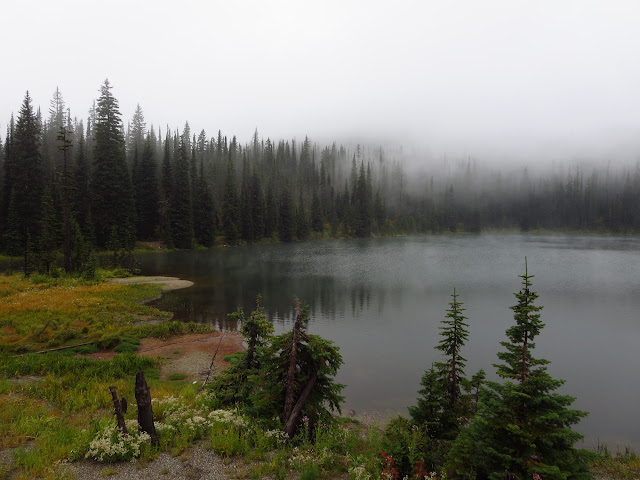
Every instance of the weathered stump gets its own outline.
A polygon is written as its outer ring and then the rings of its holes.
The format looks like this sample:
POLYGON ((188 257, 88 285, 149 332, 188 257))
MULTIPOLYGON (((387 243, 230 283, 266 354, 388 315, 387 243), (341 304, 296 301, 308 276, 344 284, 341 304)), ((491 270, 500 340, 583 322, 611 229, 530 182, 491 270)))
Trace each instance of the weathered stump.
POLYGON ((139 429, 149 434, 151 438, 152 445, 158 445, 158 437, 155 429, 150 392, 143 371, 139 371, 136 375, 135 392, 135 396, 137 404, 137 412, 139 429))
MULTIPOLYGON (((122 435, 129 435, 125 423, 123 413, 123 404, 118 398, 116 387, 110 385, 109 389, 111 393, 113 401, 114 406, 114 410, 117 421, 118 427, 122 435)), ((126 400, 122 399, 126 402, 126 400)))

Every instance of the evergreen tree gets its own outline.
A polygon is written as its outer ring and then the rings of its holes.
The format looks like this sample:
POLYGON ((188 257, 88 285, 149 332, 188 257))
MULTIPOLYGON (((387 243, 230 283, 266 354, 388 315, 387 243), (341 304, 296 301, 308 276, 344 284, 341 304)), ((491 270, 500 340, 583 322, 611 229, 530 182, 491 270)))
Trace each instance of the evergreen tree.
POLYGON ((136 191, 137 229, 139 238, 147 240, 154 238, 159 222, 159 193, 157 175, 157 167, 154 150, 151 144, 150 137, 147 137, 144 144, 138 168, 136 191))
POLYGON ((228 244, 234 245, 238 242, 240 233, 239 227, 240 217, 236 186, 235 170, 231 154, 227 163, 227 170, 224 190, 224 194, 222 208, 222 220, 223 232, 226 238, 228 244))
POLYGON ((216 393, 216 398, 224 405, 236 405, 240 402, 245 410, 252 411, 254 395, 262 388, 260 375, 265 363, 265 348, 270 340, 273 332, 273 324, 267 320, 263 310, 261 294, 256 297, 256 308, 247 319, 241 306, 236 311, 228 316, 241 324, 241 332, 245 339, 247 346, 246 350, 234 356, 231 360, 231 366, 215 377, 212 388, 216 393))
POLYGON ((467 318, 463 314, 462 303, 458 301, 458 295, 454 289, 452 296, 452 301, 440 328, 440 334, 442 338, 435 348, 443 353, 445 361, 435 363, 423 376, 421 384, 423 388, 419 392, 420 396, 416 407, 410 407, 409 411, 416 425, 426 426, 429 436, 440 439, 449 439, 455 437, 460 424, 458 419, 468 414, 464 407, 466 403, 462 396, 462 387, 465 382, 464 375, 464 370, 466 359, 460 353, 468 337, 468 324, 463 321, 467 318))
MULTIPOLYGON (((12 169, 14 162, 12 154, 13 150, 12 147, 15 123, 12 113, 7 129, 7 133, 3 151, 2 180, 2 193, 1 197, 2 201, 0 205, 0 225, 3 238, 1 243, 4 251, 8 246, 5 242, 5 236, 7 235, 9 207, 11 203, 11 198, 13 195, 13 191, 11 187, 12 181, 12 169)), ((16 243, 19 245, 19 241, 16 243)))
POLYGON ((277 209, 274 192, 273 191, 272 183, 270 182, 267 187, 265 211, 264 222, 264 237, 271 238, 273 234, 277 230, 278 224, 278 216, 277 209))
POLYGON ((318 194, 316 190, 314 190, 312 198, 311 209, 311 224, 313 231, 318 232, 322 232, 324 227, 323 223, 322 212, 320 201, 318 194))
POLYGON ((463 320, 468 319, 461 313, 466 309, 462 308, 462 303, 457 300, 459 296, 454 288, 452 296, 452 302, 449 303, 450 307, 447 311, 443 325, 440 329, 442 338, 436 349, 440 350, 445 356, 445 362, 438 363, 437 366, 443 374, 446 382, 446 396, 451 410, 454 411, 461 397, 461 383, 464 377, 464 370, 466 360, 460 353, 461 349, 465 344, 468 338, 468 324, 463 320))
POLYGON ((418 392, 419 396, 417 400, 417 405, 409 407, 409 413, 411 416, 413 423, 426 429, 428 435, 433 438, 441 438, 444 432, 443 425, 443 416, 448 407, 445 395, 446 393, 445 388, 440 371, 433 365, 425 372, 421 380, 421 388, 418 392))
POLYGON ((213 199, 206 179, 204 173, 204 166, 201 164, 199 176, 194 191, 194 233, 196 241, 199 245, 210 247, 214 245, 217 223, 217 215, 213 199))
POLYGON ((132 184, 127 166, 124 139, 118 103, 112 94, 110 82, 105 79, 97 104, 95 125, 94 164, 91 181, 92 202, 92 216, 95 227, 96 242, 98 246, 104 247, 109 239, 117 239, 121 248, 128 250, 132 248, 135 241, 135 208, 132 184))
POLYGON ((81 128, 80 135, 76 146, 75 159, 75 165, 73 173, 73 210, 75 218, 87 242, 94 237, 90 233, 93 229, 90 212, 90 201, 88 201, 90 197, 90 167, 87 155, 85 138, 81 128))
POLYGON ((64 267, 66 272, 72 271, 72 262, 73 234, 72 230, 73 212, 72 210, 74 182, 72 176, 72 170, 69 157, 69 150, 72 146, 72 142, 71 137, 72 131, 63 124, 58 131, 58 134, 56 139, 58 143, 57 148, 62 155, 62 169, 60 173, 59 183, 60 201, 62 206, 63 234, 63 245, 64 267))
POLYGON ((495 365, 499 376, 507 380, 503 383, 486 382, 487 387, 481 390, 478 412, 470 426, 462 431, 454 443, 448 457, 447 470, 456 477, 500 479, 504 478, 529 479, 536 474, 545 479, 586 479, 591 477, 587 463, 586 453, 575 449, 574 445, 582 436, 569 428, 585 416, 586 412, 569 409, 574 397, 553 392, 565 382, 551 377, 547 371, 548 361, 534 358, 531 353, 535 346, 533 341, 545 325, 539 320, 541 308, 533 303, 539 296, 530 289, 532 276, 525 267, 525 274, 521 276, 523 289, 516 293, 517 303, 513 308, 515 324, 506 331, 509 341, 501 342, 506 351, 498 353, 498 357, 503 363, 495 365))
POLYGON ((260 180, 255 168, 253 168, 250 176, 249 193, 249 203, 251 214, 253 230, 252 237, 254 241, 258 241, 263 237, 265 228, 264 215, 264 202, 260 180))
POLYGON ((376 192, 374 203, 374 213, 377 226, 378 230, 380 233, 384 232, 384 226, 386 218, 386 210, 379 191, 376 192))
POLYGON ((171 144, 169 132, 167 134, 164 145, 164 151, 162 165, 161 188, 161 199, 159 203, 159 210, 161 221, 162 238, 168 248, 173 248, 173 238, 171 226, 171 220, 170 216, 174 187, 173 169, 171 161, 171 144))
POLYGON ((285 242, 291 242, 294 238, 296 230, 296 224, 294 206, 289 185, 285 184, 280 192, 278 229, 280 241, 285 242))
POLYGON ((364 164, 361 162, 360 171, 352 200, 353 210, 353 226, 356 237, 366 237, 370 235, 371 231, 370 200, 369 191, 367 184, 365 173, 364 164))
MULTIPOLYGON (((13 189, 11 189, 12 194, 9 200, 9 206, 6 223, 5 231, 3 237, 4 250, 7 255, 18 257, 24 254, 22 238, 22 227, 15 199, 15 193, 13 189)), ((26 261, 25 266, 25 272, 28 272, 28 264, 26 261)))
POLYGON ((127 140, 127 145, 129 153, 129 158, 133 160, 134 153, 137 149, 138 155, 142 152, 147 131, 143 112, 139 104, 136 107, 134 114, 131 121, 129 132, 127 140))
POLYGON ((308 419, 310 431, 314 431, 316 425, 322 420, 330 421, 333 411, 340 411, 340 404, 343 400, 341 393, 343 385, 335 383, 334 378, 342 362, 338 349, 333 343, 316 335, 311 335, 306 332, 309 319, 306 307, 302 307, 298 302, 296 318, 291 331, 272 338, 266 353, 264 367, 261 374, 263 388, 256 393, 256 409, 263 418, 272 418, 275 414, 281 418, 285 433, 291 438, 301 424, 303 416, 308 419))
POLYGON ((242 239, 247 242, 251 242, 254 241, 254 231, 250 190, 250 178, 248 160, 247 162, 246 153, 243 159, 240 193, 240 206, 239 210, 240 216, 240 234, 242 239))
POLYGON ((172 238, 172 242, 175 247, 181 249, 189 249, 192 247, 193 231, 193 210, 191 202, 190 167, 188 157, 188 152, 185 138, 181 137, 177 151, 175 166, 173 192, 170 207, 170 215, 172 238))
POLYGON ((40 150, 40 129, 37 117, 33 110, 29 94, 27 91, 16 123, 14 135, 11 144, 11 155, 9 159, 9 182, 4 186, 11 191, 10 219, 8 226, 13 230, 7 238, 8 242, 12 239, 19 240, 19 245, 8 245, 8 251, 20 251, 24 259, 24 264, 23 268, 25 275, 29 274, 33 267, 32 255, 37 247, 41 226, 42 201, 44 190, 44 181, 42 169, 40 150))
POLYGON ((446 191, 444 198, 443 211, 443 216, 444 216, 442 224, 446 226, 451 233, 455 233, 457 229, 457 211, 455 201, 455 197, 453 185, 451 185, 446 191))
MULTIPOLYGON (((40 233, 37 257, 38 257, 39 269, 47 274, 51 274, 51 269, 54 265, 56 256, 56 250, 58 246, 56 241, 57 235, 57 231, 56 213, 53 200, 53 196, 49 185, 45 185, 42 202, 40 233)), ((69 239, 69 265, 67 265, 66 250, 65 251, 65 269, 67 272, 71 271, 71 249, 73 239, 69 239)), ((65 236, 65 242, 67 241, 65 236)))
POLYGON ((302 191, 301 189, 296 212, 295 224, 296 232, 296 236, 298 240, 304 240, 308 238, 309 234, 309 224, 306 213, 303 198, 302 191))

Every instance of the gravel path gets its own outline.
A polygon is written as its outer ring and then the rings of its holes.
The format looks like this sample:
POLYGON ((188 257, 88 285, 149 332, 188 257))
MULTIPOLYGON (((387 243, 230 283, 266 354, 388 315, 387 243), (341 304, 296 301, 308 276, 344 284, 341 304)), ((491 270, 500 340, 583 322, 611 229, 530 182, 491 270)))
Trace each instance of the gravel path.
POLYGON ((160 454, 156 459, 145 464, 140 462, 124 462, 113 464, 103 464, 91 461, 61 464, 61 470, 69 473, 77 480, 93 480, 101 478, 107 478, 117 480, 148 480, 155 479, 178 480, 187 479, 194 480, 220 480, 237 478, 236 472, 238 468, 234 462, 230 463, 214 453, 199 446, 184 451, 180 456, 173 456, 167 453, 160 454))

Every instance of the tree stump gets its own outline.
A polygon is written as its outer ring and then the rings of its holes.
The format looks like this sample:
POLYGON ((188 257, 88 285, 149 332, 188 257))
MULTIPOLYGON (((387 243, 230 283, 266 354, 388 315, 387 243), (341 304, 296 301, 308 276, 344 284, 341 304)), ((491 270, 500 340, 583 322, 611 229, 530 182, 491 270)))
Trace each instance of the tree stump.
POLYGON ((158 437, 155 429, 150 392, 143 371, 139 371, 136 375, 135 392, 135 396, 137 404, 137 412, 139 429, 149 434, 151 438, 152 445, 158 445, 158 437))
POLYGON ((122 409, 123 404, 118 398, 116 387, 110 385, 109 389, 111 393, 113 401, 115 414, 117 421, 118 427, 122 435, 129 435, 125 424, 123 413, 123 407, 122 409))

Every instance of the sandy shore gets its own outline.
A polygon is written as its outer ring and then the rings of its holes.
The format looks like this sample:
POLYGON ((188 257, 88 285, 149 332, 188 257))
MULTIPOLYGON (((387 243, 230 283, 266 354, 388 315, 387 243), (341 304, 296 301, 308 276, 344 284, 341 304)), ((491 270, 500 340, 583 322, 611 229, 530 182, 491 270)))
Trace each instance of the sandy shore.
POLYGON ((180 279, 176 277, 160 276, 134 276, 136 277, 116 278, 107 279, 107 283, 124 284, 153 283, 162 284, 162 290, 167 291, 185 288, 192 286, 194 283, 188 280, 180 279))

